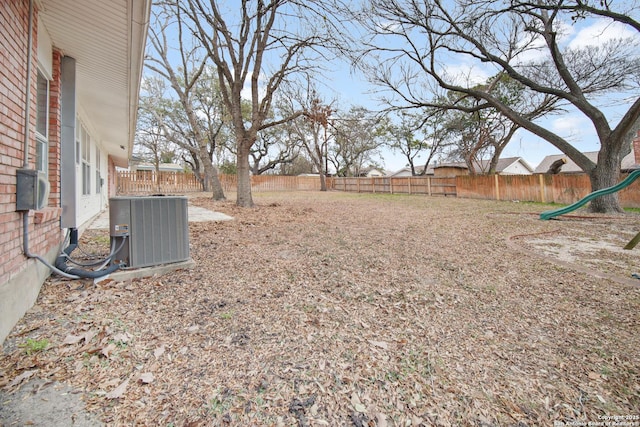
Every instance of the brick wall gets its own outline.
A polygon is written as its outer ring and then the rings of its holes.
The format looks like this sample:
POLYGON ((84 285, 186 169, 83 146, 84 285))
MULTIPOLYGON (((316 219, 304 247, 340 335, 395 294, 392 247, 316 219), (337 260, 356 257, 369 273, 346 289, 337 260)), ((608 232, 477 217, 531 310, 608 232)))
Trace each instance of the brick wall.
POLYGON ((22 255, 20 223, 20 214, 15 211, 16 169, 22 166, 23 158, 22 154, 24 133, 23 124, 26 65, 24 59, 27 48, 28 12, 26 2, 0 2, 0 27, 4 29, 0 33, 0 63, 0 105, 2 109, 0 117, 0 135, 4 135, 0 142, 0 187, 1 191, 0 206, 0 250, 4 255, 0 260, 0 283, 4 283, 9 277, 10 273, 20 267, 22 255))
POLYGON ((61 103, 60 93, 61 81, 61 69, 62 53, 58 50, 54 48, 52 61, 53 71, 52 81, 50 81, 49 129, 49 155, 48 159, 50 191, 48 205, 51 207, 60 207, 60 178, 61 158, 60 154, 61 136, 61 117, 60 113, 61 103))
MULTIPOLYGON (((36 261, 25 258, 22 243, 23 235, 22 214, 16 211, 16 170, 24 166, 24 135, 25 93, 27 70, 27 61, 29 0, 0 1, 0 27, 4 29, 0 34, 0 133, 1 137, 0 142, 0 251, 3 255, 0 259, 0 285, 7 282, 17 273, 36 261)), ((29 211, 29 251, 35 254, 44 255, 60 244, 61 232, 59 225, 60 206, 59 193, 60 147, 60 103, 59 98, 60 76, 60 53, 56 52, 53 59, 54 77, 51 83, 49 172, 51 191, 48 207, 40 212, 29 211)), ((37 9, 33 24, 32 74, 30 83, 31 109, 29 113, 30 122, 29 155, 29 169, 35 166, 35 124, 36 102, 37 60, 37 9)))

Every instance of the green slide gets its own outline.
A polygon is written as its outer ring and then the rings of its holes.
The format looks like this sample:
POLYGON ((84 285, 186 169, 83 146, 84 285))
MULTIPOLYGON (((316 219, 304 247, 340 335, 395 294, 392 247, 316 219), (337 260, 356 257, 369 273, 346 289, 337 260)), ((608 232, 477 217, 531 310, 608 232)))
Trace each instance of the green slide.
POLYGON ((640 176, 640 169, 638 169, 629 174, 626 178, 614 186, 595 191, 589 194, 582 199, 572 204, 562 208, 543 212, 539 215, 541 220, 548 220, 553 218, 573 211, 585 205, 585 204, 598 197, 616 192, 628 186, 640 176))

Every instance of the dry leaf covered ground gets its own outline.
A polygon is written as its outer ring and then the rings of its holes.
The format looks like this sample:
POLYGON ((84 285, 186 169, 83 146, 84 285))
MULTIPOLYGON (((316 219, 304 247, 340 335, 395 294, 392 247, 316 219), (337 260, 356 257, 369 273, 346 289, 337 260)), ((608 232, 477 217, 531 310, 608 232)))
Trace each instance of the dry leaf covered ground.
MULTIPOLYGON (((233 221, 190 224, 191 253, 198 266, 162 276, 123 282, 108 280, 96 284, 52 278, 44 286, 38 301, 6 341, 0 361, 0 386, 9 394, 30 377, 66 383, 81 393, 90 411, 109 425, 358 426, 464 426, 606 425, 610 421, 640 426, 640 288, 630 274, 640 270, 640 249, 625 251, 621 249, 640 229, 637 213, 611 217, 582 215, 555 221, 539 221, 537 214, 548 207, 528 204, 411 196, 302 192, 255 194, 256 209, 239 209, 231 202, 214 202, 204 197, 190 199, 190 203, 233 216, 233 221), (28 342, 48 342, 46 349, 30 348, 28 342)), ((101 237, 89 231, 82 239, 89 248, 101 237)))

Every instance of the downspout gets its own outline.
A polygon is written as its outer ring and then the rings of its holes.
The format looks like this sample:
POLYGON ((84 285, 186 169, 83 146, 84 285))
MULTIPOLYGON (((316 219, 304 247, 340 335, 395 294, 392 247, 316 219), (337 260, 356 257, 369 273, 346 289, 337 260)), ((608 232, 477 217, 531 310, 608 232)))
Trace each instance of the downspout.
MULTIPOLYGON (((32 55, 33 41, 33 28, 34 6, 34 0, 29 0, 28 34, 27 71, 26 77, 25 94, 26 99, 25 106, 24 139, 23 151, 24 155, 23 168, 29 168, 29 158, 30 120, 31 90, 32 67, 33 53, 32 55)), ((51 265, 47 260, 40 256, 29 252, 29 238, 28 229, 29 225, 28 216, 29 211, 22 211, 23 227, 23 251, 25 256, 29 258, 34 258, 40 261, 50 269, 58 274, 71 279, 76 279, 80 276, 71 275, 63 272, 51 265)))

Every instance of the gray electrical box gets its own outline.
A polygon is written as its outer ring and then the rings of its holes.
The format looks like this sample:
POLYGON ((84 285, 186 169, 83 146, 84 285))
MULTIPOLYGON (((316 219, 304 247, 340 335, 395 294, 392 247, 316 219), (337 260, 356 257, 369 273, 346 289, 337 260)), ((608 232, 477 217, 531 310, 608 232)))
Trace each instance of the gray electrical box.
POLYGON ((182 196, 146 196, 142 197, 118 197, 110 198, 109 205, 110 227, 110 235, 116 249, 113 262, 132 268, 144 267, 184 261, 189 260, 188 212, 187 205, 187 198, 182 196))
POLYGON ((16 211, 40 210, 46 207, 49 194, 49 184, 46 178, 46 174, 42 171, 31 169, 18 169, 16 179, 16 211))

